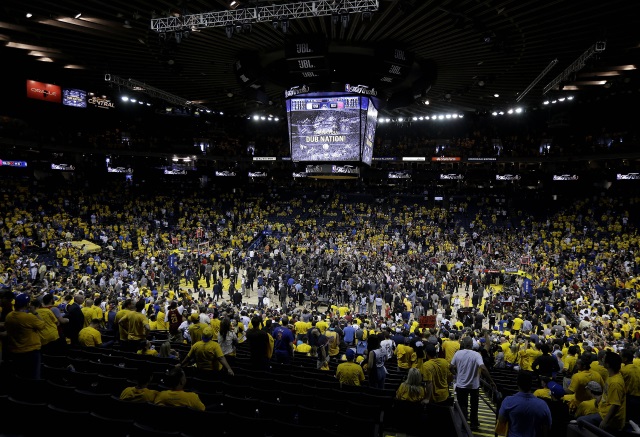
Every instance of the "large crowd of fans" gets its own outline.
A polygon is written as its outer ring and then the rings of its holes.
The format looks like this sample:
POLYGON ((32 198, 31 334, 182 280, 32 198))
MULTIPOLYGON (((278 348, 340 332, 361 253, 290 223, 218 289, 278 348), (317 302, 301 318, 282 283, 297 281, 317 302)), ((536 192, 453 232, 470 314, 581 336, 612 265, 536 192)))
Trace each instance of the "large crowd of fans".
MULTIPOLYGON (((532 373, 544 383, 534 396, 561 400, 571 415, 612 431, 622 430, 637 413, 640 393, 640 337, 638 276, 640 272, 640 236, 638 232, 638 199, 597 196, 571 201, 542 218, 521 210, 510 216, 488 214, 481 199, 469 198, 449 207, 429 207, 392 197, 373 202, 336 191, 298 192, 274 188, 264 192, 223 191, 208 193, 179 186, 138 189, 132 185, 70 186, 51 187, 20 181, 3 181, 0 220, 2 247, 0 269, 3 364, 37 377, 39 362, 32 354, 58 352, 71 345, 111 347, 100 335, 110 335, 123 348, 155 355, 146 338, 150 331, 166 330, 172 342, 191 345, 191 352, 179 360, 186 366, 212 354, 218 357, 218 370, 233 374, 233 356, 237 343, 249 342, 252 353, 263 345, 273 350, 273 359, 286 364, 295 353, 317 357, 318 368, 336 370, 338 378, 353 385, 368 384, 385 388, 385 362, 393 359, 408 377, 398 388, 399 399, 439 403, 449 398, 450 369, 456 373, 458 398, 471 393, 471 423, 477 427, 477 400, 472 397, 478 385, 462 385, 464 350, 478 351, 483 369, 512 369, 532 373), (16 325, 30 312, 37 315, 36 336, 26 335, 16 325), (565 385, 558 387, 551 378, 565 376, 565 385)), ((498 425, 518 427, 517 415, 501 409, 498 425)), ((517 380, 525 394, 537 387, 525 375, 517 380)), ((184 385, 184 373, 175 374, 175 387, 184 385)), ((167 345, 161 355, 178 355, 167 345)), ((268 369, 269 359, 256 364, 268 369)))

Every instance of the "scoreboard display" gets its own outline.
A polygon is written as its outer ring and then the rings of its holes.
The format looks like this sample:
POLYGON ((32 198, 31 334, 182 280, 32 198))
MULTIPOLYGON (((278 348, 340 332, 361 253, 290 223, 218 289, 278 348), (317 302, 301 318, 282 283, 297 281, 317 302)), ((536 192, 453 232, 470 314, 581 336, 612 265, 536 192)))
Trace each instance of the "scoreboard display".
POLYGON ((319 95, 312 97, 296 97, 286 101, 291 151, 291 157, 294 162, 364 162, 370 165, 371 161, 373 138, 373 132, 366 143, 367 133, 366 128, 375 129, 375 123, 371 118, 378 114, 368 96, 340 96, 319 95))

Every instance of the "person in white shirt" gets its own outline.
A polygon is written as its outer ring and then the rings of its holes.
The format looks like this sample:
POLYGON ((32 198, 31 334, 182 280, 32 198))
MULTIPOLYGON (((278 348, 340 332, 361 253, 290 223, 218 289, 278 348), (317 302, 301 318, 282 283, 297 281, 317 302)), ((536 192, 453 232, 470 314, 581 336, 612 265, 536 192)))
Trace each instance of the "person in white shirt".
POLYGON ((497 390, 496 385, 484 364, 480 353, 473 350, 473 339, 467 336, 461 339, 461 348, 454 355, 450 367, 456 378, 455 390, 457 399, 462 411, 470 422, 472 430, 478 430, 480 425, 478 414, 480 379, 480 372, 489 381, 493 389, 497 390), (469 395, 471 398, 471 410, 469 416, 469 395))

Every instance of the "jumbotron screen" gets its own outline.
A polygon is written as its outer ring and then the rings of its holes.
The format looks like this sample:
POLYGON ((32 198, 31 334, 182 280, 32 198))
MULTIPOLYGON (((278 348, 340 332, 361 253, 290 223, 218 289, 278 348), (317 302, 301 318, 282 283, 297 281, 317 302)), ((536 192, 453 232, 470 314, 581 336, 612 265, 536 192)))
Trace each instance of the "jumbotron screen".
POLYGON ((362 100, 369 100, 360 96, 341 96, 337 97, 320 96, 316 97, 294 98, 286 101, 291 149, 291 157, 293 161, 361 161, 362 131, 361 106, 362 100))
POLYGON ((362 152, 362 162, 370 166, 372 163, 373 151, 375 135, 377 124, 378 112, 371 100, 365 102, 368 106, 366 113, 366 127, 364 137, 362 152))

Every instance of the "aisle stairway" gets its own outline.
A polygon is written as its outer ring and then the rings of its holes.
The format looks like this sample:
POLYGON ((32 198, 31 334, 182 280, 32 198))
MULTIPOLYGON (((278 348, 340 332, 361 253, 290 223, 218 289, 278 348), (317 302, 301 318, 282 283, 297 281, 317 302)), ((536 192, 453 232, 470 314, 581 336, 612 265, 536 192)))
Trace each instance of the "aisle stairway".
POLYGON ((491 404, 493 408, 495 408, 490 399, 486 394, 480 391, 479 412, 480 429, 473 432, 474 437, 495 437, 495 431, 496 415, 487 404, 491 404))

